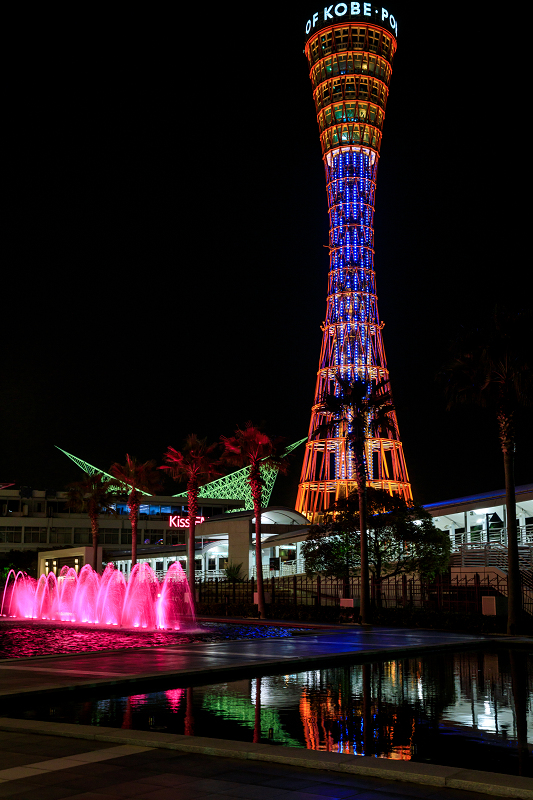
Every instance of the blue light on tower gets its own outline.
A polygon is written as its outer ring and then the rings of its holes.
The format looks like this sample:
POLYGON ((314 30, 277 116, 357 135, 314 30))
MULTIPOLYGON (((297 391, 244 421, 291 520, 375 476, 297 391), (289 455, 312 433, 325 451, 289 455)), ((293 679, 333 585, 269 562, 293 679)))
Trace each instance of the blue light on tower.
MULTIPOLYGON (((320 399, 329 394, 339 394, 338 376, 350 382, 359 379, 373 385, 390 386, 378 311, 374 267, 373 221, 377 172, 383 125, 396 44, 397 22, 388 10, 375 7, 370 3, 340 4, 313 14, 306 25, 307 37, 305 52, 308 61, 316 109, 326 176, 330 228, 329 243, 330 262, 326 318, 322 327, 323 339, 309 434, 296 507, 315 522, 338 497, 356 489, 352 450, 347 444, 348 427, 338 424, 332 433, 315 435, 327 419, 320 399)), ((393 432, 367 437, 366 460, 370 484, 411 499, 411 490, 395 417, 393 432)))

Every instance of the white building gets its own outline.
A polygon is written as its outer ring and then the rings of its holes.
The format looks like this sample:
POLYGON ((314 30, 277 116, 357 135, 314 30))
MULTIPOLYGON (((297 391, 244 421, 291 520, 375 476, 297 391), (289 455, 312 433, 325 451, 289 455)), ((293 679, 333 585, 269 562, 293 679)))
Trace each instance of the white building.
MULTIPOLYGON (((65 564, 79 568, 90 559, 92 551, 90 525, 86 515, 70 511, 65 506, 67 494, 7 488, 0 491, 0 552, 12 550, 39 550, 39 571, 58 570, 65 564)), ((489 572, 504 565, 506 538, 505 491, 499 491, 427 505, 436 526, 449 532, 453 550, 452 572, 489 572)), ((242 564, 242 576, 255 576, 255 520, 253 511, 234 511, 239 501, 202 499, 196 529, 196 571, 204 577, 222 576, 227 564, 242 564)), ((138 532, 138 561, 149 563, 156 572, 164 573, 176 559, 186 565, 187 507, 179 498, 154 496, 141 505, 138 532)), ((308 520, 294 509, 282 507, 270 507, 263 510, 261 517, 262 566, 265 577, 304 573, 304 562, 301 556, 301 545, 308 535, 308 520)), ((103 515, 100 520, 100 542, 103 562, 112 561, 127 575, 131 567, 131 527, 125 502, 117 502, 114 515, 103 515)), ((533 570, 533 484, 516 487, 517 515, 519 528, 521 567, 533 570)))

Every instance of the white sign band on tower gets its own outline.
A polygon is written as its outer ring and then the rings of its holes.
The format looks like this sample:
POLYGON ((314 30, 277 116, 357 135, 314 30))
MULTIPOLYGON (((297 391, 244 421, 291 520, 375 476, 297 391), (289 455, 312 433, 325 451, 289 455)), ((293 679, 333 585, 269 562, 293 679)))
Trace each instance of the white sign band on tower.
MULTIPOLYGON (((337 4, 325 5, 323 11, 323 18, 324 22, 338 18, 344 17, 348 13, 352 16, 360 16, 372 19, 376 16, 380 24, 386 23, 397 36, 398 34, 397 22, 394 16, 384 7, 372 9, 372 4, 368 2, 354 2, 346 3, 342 2, 337 4)), ((320 13, 317 12, 313 14, 312 18, 307 21, 305 31, 307 35, 318 25, 320 13)))

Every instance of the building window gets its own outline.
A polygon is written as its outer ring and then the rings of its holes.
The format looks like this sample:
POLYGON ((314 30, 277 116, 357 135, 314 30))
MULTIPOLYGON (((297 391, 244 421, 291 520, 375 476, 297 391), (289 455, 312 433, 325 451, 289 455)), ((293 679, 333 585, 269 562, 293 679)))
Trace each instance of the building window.
POLYGON ((167 534, 167 543, 173 545, 181 545, 186 544, 185 534, 167 534))
POLYGON ((156 529, 147 529, 141 533, 143 543, 149 545, 164 545, 164 531, 156 529))
POLYGON ((99 529, 99 544, 119 544, 120 531, 115 528, 109 528, 103 527, 99 529))
POLYGON ((17 529, 13 527, 0 528, 0 542, 5 543, 21 543, 22 539, 22 528, 17 529))
POLYGON ((38 527, 24 527, 24 543, 47 543, 47 529, 38 527))
MULTIPOLYGON (((132 534, 130 533, 122 533, 121 536, 121 544, 127 544, 131 545, 132 541, 132 534)), ((141 542, 140 535, 141 534, 137 533, 136 540, 138 545, 141 542)))
POLYGON ((351 27, 352 47, 355 49, 364 49, 365 40, 366 28, 359 28, 351 27))
POLYGON ((330 31, 320 36, 320 40, 322 52, 325 55, 331 53, 332 39, 332 32, 330 31))
POLYGON ((380 35, 377 31, 368 30, 368 49, 372 52, 378 52, 380 35))
POLYGON ((52 528, 50 531, 50 543, 63 544, 72 544, 72 531, 70 530, 52 528))
POLYGON ((92 535, 90 529, 82 528, 74 528, 74 544, 83 544, 85 545, 92 544, 92 535))
POLYGON ((345 50, 348 48, 349 32, 349 28, 344 28, 340 29, 335 29, 334 33, 335 35, 335 46, 337 50, 345 50))

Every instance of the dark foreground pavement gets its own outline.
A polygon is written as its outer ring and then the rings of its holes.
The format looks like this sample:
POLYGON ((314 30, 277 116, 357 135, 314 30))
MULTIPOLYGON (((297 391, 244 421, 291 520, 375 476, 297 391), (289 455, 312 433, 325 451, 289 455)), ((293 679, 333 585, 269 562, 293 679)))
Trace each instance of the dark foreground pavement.
MULTIPOLYGON (((364 800, 393 800, 397 798, 426 798, 432 800, 485 800, 488 794, 356 775, 345 775, 325 770, 221 757, 127 744, 117 744, 14 731, 0 731, 0 798, 12 797, 21 800, 116 800, 121 797, 139 800, 277 800, 318 800, 322 798, 336 798, 364 800)), ((533 780, 530 792, 525 785, 523 792, 508 795, 516 797, 533 797, 533 780)))

